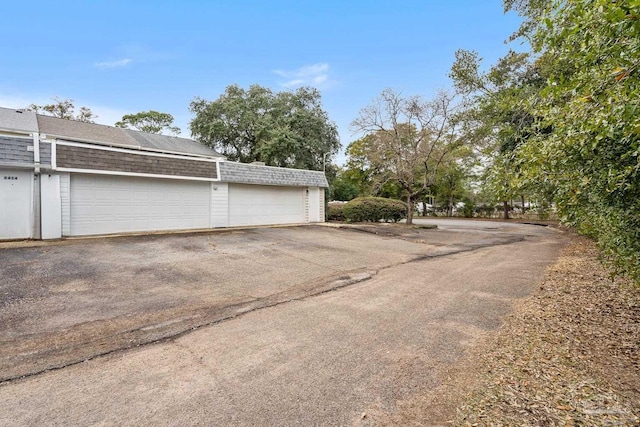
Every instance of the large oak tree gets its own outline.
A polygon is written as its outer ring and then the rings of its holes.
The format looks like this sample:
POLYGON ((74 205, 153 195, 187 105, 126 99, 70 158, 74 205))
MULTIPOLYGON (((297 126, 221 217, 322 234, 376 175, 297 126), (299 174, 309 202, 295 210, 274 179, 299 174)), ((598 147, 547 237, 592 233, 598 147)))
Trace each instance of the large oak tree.
POLYGON ((159 134, 165 131, 172 134, 178 135, 180 132, 180 128, 173 125, 174 117, 168 113, 164 113, 152 110, 144 111, 134 114, 130 114, 124 115, 120 121, 115 123, 115 127, 130 128, 144 132, 150 133, 159 134))
POLYGON ((207 145, 215 149, 230 159, 246 163, 256 161, 275 166, 322 170, 327 156, 335 155, 340 147, 336 125, 330 119, 322 107, 320 93, 314 88, 304 87, 294 91, 274 92, 267 88, 254 84, 247 90, 236 85, 232 85, 217 99, 211 102, 198 97, 191 102, 190 109, 195 115, 190 124, 192 136, 207 145))

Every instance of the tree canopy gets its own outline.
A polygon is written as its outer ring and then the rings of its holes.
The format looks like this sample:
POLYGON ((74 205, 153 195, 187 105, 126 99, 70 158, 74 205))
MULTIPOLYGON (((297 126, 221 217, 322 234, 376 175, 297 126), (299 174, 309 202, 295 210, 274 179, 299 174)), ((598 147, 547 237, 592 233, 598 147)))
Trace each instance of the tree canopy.
POLYGON ((258 85, 252 85, 247 91, 237 85, 227 86, 225 93, 213 102, 198 97, 191 102, 189 110, 196 115, 190 123, 192 136, 223 154, 231 160, 246 162, 260 161, 270 165, 275 166, 322 170, 324 161, 332 155, 336 154, 340 146, 336 125, 332 122, 322 107, 320 94, 316 89, 304 87, 292 92, 275 92, 258 85))
POLYGON ((121 120, 115 123, 115 127, 129 128, 149 133, 159 134, 166 131, 177 136, 181 131, 179 127, 173 126, 174 118, 171 114, 160 112, 152 110, 131 114, 124 115, 121 120))
POLYGON ((533 189, 550 197, 555 203, 562 220, 594 238, 621 270, 640 280, 640 102, 640 1, 584 0, 505 0, 505 10, 514 10, 524 17, 524 23, 514 37, 523 37, 531 44, 533 52, 529 56, 510 53, 486 74, 479 73, 479 59, 472 53, 460 53, 452 71, 456 84, 477 94, 475 106, 483 112, 481 122, 495 133, 499 148, 496 164, 511 173, 509 180, 514 187, 533 189))
POLYGON ((622 270, 640 278, 640 149, 640 1, 569 0, 559 2, 517 4, 518 10, 525 13, 526 20, 523 35, 529 39, 540 60, 548 70, 548 80, 536 97, 535 110, 540 117, 539 129, 551 128, 549 133, 540 132, 534 141, 523 148, 522 155, 531 161, 526 180, 537 182, 551 180, 556 188, 555 197, 564 220, 596 239, 622 270))
POLYGON ((31 104, 26 108, 39 114, 48 115, 63 119, 80 121, 90 123, 94 123, 94 119, 98 117, 87 107, 80 107, 79 111, 76 115, 74 109, 75 111, 74 101, 71 99, 62 99, 55 97, 52 104, 41 105, 31 104))
POLYGON ((391 182, 397 184, 406 200, 407 208, 407 223, 411 225, 415 202, 435 184, 438 171, 441 165, 463 142, 459 135, 463 121, 455 112, 459 105, 455 103, 455 96, 443 91, 429 101, 417 96, 407 97, 387 88, 371 105, 362 109, 352 124, 354 130, 362 132, 365 136, 347 149, 360 157, 349 160, 361 162, 378 186, 391 182))
POLYGON ((535 61, 530 53, 518 53, 511 51, 485 72, 481 71, 482 62, 477 52, 460 50, 455 53, 456 59, 451 69, 450 75, 457 90, 469 95, 469 114, 473 123, 466 138, 479 142, 487 168, 484 177, 484 183, 493 195, 504 204, 504 217, 508 219, 508 209, 507 200, 527 192, 537 192, 536 188, 527 188, 519 178, 522 171, 522 159, 518 159, 518 148, 534 135, 543 130, 535 128, 538 119, 530 100, 544 85, 545 77, 539 63, 535 61))

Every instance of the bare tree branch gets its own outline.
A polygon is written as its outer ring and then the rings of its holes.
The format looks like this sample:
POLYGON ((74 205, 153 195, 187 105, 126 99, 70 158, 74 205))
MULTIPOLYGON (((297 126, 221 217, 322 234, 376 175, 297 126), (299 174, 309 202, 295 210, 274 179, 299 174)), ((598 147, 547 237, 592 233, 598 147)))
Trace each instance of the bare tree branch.
POLYGON ((414 203, 417 199, 428 192, 435 182, 436 174, 440 165, 460 144, 460 128, 456 114, 458 102, 455 95, 445 91, 438 92, 433 100, 425 100, 417 95, 406 98, 391 89, 386 89, 370 105, 362 109, 352 124, 353 131, 365 133, 368 143, 366 155, 373 169, 384 172, 384 182, 394 181, 398 183, 405 193, 408 207, 407 222, 411 223, 414 203))

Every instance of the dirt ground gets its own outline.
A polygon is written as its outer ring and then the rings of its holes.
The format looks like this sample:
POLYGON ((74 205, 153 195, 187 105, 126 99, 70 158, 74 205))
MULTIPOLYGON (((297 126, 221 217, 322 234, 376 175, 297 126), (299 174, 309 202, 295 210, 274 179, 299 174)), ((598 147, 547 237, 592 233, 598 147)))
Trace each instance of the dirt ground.
POLYGON ((611 279, 611 272, 602 266, 598 258, 599 253, 592 241, 574 236, 572 243, 566 247, 557 262, 548 268, 544 280, 534 294, 518 303, 496 335, 489 335, 471 350, 470 354, 447 372, 447 380, 436 388, 400 403, 396 413, 378 413, 372 424, 430 426, 437 425, 478 426, 640 426, 640 289, 622 278, 611 279))

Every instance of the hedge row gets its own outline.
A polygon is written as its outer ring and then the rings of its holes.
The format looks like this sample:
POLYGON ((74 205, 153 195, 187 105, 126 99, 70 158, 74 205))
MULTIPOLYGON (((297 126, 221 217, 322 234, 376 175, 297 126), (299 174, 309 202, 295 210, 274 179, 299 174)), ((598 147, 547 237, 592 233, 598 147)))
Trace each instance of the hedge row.
POLYGON ((328 206, 328 210, 327 214, 328 220, 333 221, 344 221, 345 219, 343 211, 344 205, 345 204, 329 204, 328 206))
POLYGON ((350 222, 363 222, 367 221, 371 222, 388 221, 397 222, 406 217, 406 204, 398 200, 375 197, 364 197, 351 200, 343 206, 342 211, 345 219, 350 222))

